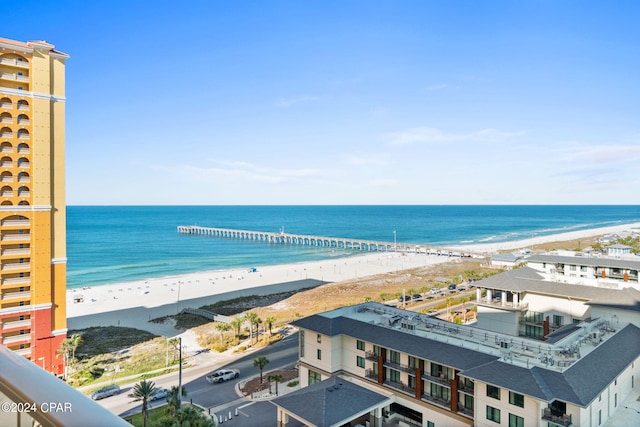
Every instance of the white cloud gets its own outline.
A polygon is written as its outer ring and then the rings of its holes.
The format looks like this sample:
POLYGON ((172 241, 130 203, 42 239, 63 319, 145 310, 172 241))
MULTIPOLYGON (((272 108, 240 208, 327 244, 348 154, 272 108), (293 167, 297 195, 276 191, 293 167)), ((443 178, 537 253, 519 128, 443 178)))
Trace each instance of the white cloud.
POLYGON ((450 90, 456 90, 460 89, 460 86, 456 85, 440 84, 436 84, 425 87, 425 90, 431 92, 435 91, 450 90))
POLYGON ((566 160, 571 161, 585 161, 606 162, 629 161, 640 161, 640 145, 597 145, 593 146, 581 145, 571 145, 570 152, 566 153, 566 160))
POLYGON ((417 127, 402 131, 383 135, 383 138, 393 145, 405 145, 418 143, 427 144, 448 143, 469 141, 494 142, 523 135, 523 131, 515 132, 508 132, 495 129, 485 129, 468 133, 459 134, 446 132, 436 128, 426 127, 417 127))

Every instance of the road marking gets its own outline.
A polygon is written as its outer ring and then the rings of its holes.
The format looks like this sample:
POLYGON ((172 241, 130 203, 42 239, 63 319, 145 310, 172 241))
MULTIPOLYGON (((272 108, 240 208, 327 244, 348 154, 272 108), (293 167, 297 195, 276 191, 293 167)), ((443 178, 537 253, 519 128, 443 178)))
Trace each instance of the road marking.
POLYGON ((257 402, 254 401, 250 402, 244 405, 238 407, 237 409, 244 409, 244 408, 252 405, 256 403, 257 402))

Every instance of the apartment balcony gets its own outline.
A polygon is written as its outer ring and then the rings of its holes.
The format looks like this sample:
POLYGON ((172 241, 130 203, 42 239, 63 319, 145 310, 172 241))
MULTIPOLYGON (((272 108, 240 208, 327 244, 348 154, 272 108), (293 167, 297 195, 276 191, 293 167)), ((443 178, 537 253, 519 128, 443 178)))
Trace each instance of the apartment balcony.
POLYGON ((426 373, 423 373, 422 378, 422 379, 435 383, 450 387, 450 382, 451 380, 447 378, 443 375, 439 377, 432 376, 426 373))
POLYGON ((5 220, 0 223, 2 227, 15 227, 28 228, 30 225, 30 220, 26 219, 27 220, 5 220))
POLYGON ((13 197, 14 193, 13 191, 0 191, 0 197, 5 197, 5 198, 9 197, 13 197))
POLYGON ((0 132, 0 137, 3 138, 12 138, 13 134, 14 133, 10 132, 4 131, 6 132, 0 132))
POLYGON ((20 291, 18 292, 10 292, 2 293, 2 300, 21 299, 31 298, 30 297, 32 292, 28 291, 20 291))
POLYGON ((30 120, 28 119, 24 119, 18 118, 17 123, 19 125, 28 125, 30 124, 30 120))
POLYGON ((474 386, 472 385, 470 386, 466 384, 463 382, 458 382, 458 391, 464 392, 464 393, 472 395, 474 394, 474 386))
POLYGON ((528 303, 523 303, 521 302, 517 303, 506 301, 502 301, 498 299, 487 300, 487 298, 483 298, 477 301, 478 306, 479 305, 503 309, 511 311, 524 311, 528 310, 528 303))
POLYGON ((30 134, 27 132, 19 132, 18 134, 18 138, 21 139, 28 139, 30 138, 30 134))
POLYGON ((13 119, 10 117, 4 117, 0 118, 0 123, 5 124, 11 124, 13 123, 13 119))
POLYGON ((468 417, 473 418, 474 416, 474 409, 472 408, 466 408, 462 406, 461 407, 459 403, 458 409, 458 413, 468 417))
POLYGON ((8 257, 30 255, 30 249, 28 248, 17 248, 13 249, 2 249, 0 253, 1 256, 6 257, 8 257))
POLYGON ((410 366, 393 362, 389 361, 386 361, 382 364, 386 367, 416 375, 415 374, 415 368, 410 367, 410 366))
POLYGON ((27 329, 31 327, 31 319, 28 319, 24 320, 12 321, 6 322, 2 322, 0 325, 0 329, 5 330, 14 329, 18 328, 23 329, 27 328, 27 329))
POLYGON ((21 60, 19 60, 15 58, 0 58, 0 64, 5 65, 21 68, 26 69, 30 68, 29 67, 29 62, 21 60))
POLYGON ((29 198, 30 196, 30 191, 18 191, 18 197, 23 198, 29 198))
POLYGON ((0 103, 0 109, 10 109, 12 108, 12 104, 7 102, 2 102, 4 103, 0 103))
POLYGON ((30 153, 30 149, 25 147, 18 147, 17 153, 20 154, 28 154, 30 153))
POLYGON ((28 111, 30 107, 29 104, 25 103, 18 103, 17 108, 18 110, 27 111, 28 111))
POLYGON ((30 234, 3 234, 0 239, 0 241, 5 242, 29 242, 31 238, 30 234))
POLYGON ((10 183, 14 181, 13 176, 10 175, 0 176, 0 182, 5 183, 10 183))
POLYGON ((28 333, 27 334, 13 335, 14 336, 3 337, 2 342, 5 345, 9 345, 31 340, 31 335, 32 334, 28 333))
POLYGON ((0 79, 5 80, 15 81, 22 82, 29 82, 29 77, 15 73, 4 73, 0 72, 0 79))
POLYGON ((28 169, 30 167, 30 163, 27 161, 22 161, 24 162, 19 162, 18 166, 19 168, 28 169))
POLYGON ((2 161, 4 162, 0 162, 0 167, 5 168, 12 168, 13 166, 13 162, 11 161, 2 161))
POLYGON ((22 348, 24 349, 19 349, 11 350, 15 353, 19 355, 24 357, 28 357, 31 356, 31 348, 22 348))
POLYGON ((570 414, 562 413, 558 413, 554 411, 550 408, 544 408, 542 412, 542 420, 551 422, 552 423, 561 426, 569 427, 572 423, 571 416, 570 414))
POLYGON ((30 263, 28 262, 25 262, 21 263, 12 263, 2 264, 1 266, 1 270, 4 271, 15 271, 24 270, 28 271, 30 268, 30 263))
POLYGON ((29 275, 24 277, 20 277, 8 278, 2 279, 2 281, 1 285, 30 285, 30 279, 29 275))
POLYGON ((378 359, 378 355, 371 351, 366 351, 365 354, 365 359, 373 361, 377 361, 378 359))
POLYGON ((444 399, 438 396, 430 394, 423 394, 421 399, 445 408, 450 409, 450 403, 451 405, 450 399, 444 399))
POLYGON ((377 383, 378 378, 378 374, 372 369, 366 369, 365 372, 365 378, 376 381, 377 383))
POLYGON ((410 387, 410 386, 399 381, 395 381, 387 379, 383 381, 383 384, 389 387, 410 395, 415 395, 415 388, 410 387))
POLYGON ((18 182, 21 183, 30 183, 30 177, 28 176, 19 176, 18 178, 18 182))

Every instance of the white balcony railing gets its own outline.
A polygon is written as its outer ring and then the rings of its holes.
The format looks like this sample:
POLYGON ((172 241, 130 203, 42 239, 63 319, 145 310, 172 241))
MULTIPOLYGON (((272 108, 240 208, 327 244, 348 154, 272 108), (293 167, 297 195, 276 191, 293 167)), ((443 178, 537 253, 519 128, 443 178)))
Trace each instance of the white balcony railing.
POLYGON ((30 333, 28 334, 15 335, 7 337, 3 337, 3 343, 4 345, 8 345, 19 342, 26 341, 30 341, 31 339, 31 335, 30 333))
POLYGON ((25 348, 21 349, 17 349, 13 350, 14 352, 15 353, 21 356, 28 357, 26 356, 31 356, 31 348, 25 348))
POLYGON ((16 256, 29 255, 30 253, 30 249, 20 248, 18 249, 2 249, 1 254, 3 256, 16 256))
POLYGON ((26 119, 18 119, 17 124, 22 125, 28 125, 30 124, 30 120, 26 119))
POLYGON ((0 182, 7 183, 13 182, 13 176, 4 176, 0 177, 0 182))
POLYGON ((20 110, 28 111, 29 109, 29 104, 21 103, 20 102, 17 106, 17 109, 20 110))
POLYGON ((7 264, 3 264, 1 269, 3 270, 1 271, 20 270, 26 270, 30 269, 30 263, 9 263, 7 264))
POLYGON ((20 154, 29 154, 30 152, 31 151, 27 148, 18 148, 17 152, 20 154))
POLYGON ((4 226, 16 226, 29 227, 30 225, 30 220, 26 219, 28 220, 7 220, 1 221, 1 225, 4 226))
POLYGON ((4 322, 0 325, 0 329, 4 329, 4 330, 8 329, 17 328, 27 328, 31 326, 31 319, 27 319, 23 320, 13 321, 4 322))
POLYGON ((3 241, 17 241, 30 240, 30 234, 5 234, 3 235, 2 235, 0 240, 3 241))
POLYGON ((22 82, 26 82, 30 81, 28 76, 21 75, 14 73, 0 73, 0 79, 17 81, 22 82))
POLYGON ((30 196, 30 192, 28 191, 19 191, 18 194, 19 197, 24 198, 28 198, 30 196))
POLYGON ((28 291, 20 291, 18 292, 7 292, 2 294, 2 300, 18 299, 22 299, 29 298, 32 292, 28 291))
POLYGON ((12 124, 13 123, 13 119, 10 117, 3 117, 1 118, 0 119, 0 123, 12 124))
POLYGON ((4 192, 0 192, 0 197, 13 197, 13 191, 2 191, 4 192))
POLYGON ((22 176, 18 178, 18 182, 21 183, 29 183, 30 181, 30 177, 26 176, 22 176))
POLYGON ((30 279, 29 275, 24 277, 6 278, 2 280, 1 285, 30 285, 30 279))
POLYGON ((0 58, 0 64, 19 67, 28 69, 29 67, 29 62, 22 60, 18 60, 14 58, 0 58))
POLYGON ((12 104, 11 103, 3 102, 5 103, 0 103, 0 109, 10 109, 12 108, 12 104))

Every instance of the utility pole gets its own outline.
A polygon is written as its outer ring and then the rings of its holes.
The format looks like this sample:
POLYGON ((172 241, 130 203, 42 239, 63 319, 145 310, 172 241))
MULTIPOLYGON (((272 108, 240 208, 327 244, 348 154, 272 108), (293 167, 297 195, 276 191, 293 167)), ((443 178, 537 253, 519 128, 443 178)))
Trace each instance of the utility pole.
POLYGON ((178 403, 179 403, 178 407, 181 408, 182 402, 182 346, 181 337, 178 337, 179 349, 179 374, 178 395, 178 403))

